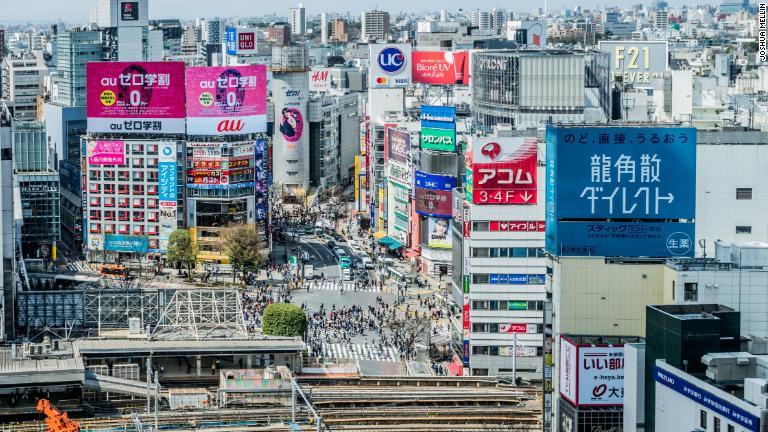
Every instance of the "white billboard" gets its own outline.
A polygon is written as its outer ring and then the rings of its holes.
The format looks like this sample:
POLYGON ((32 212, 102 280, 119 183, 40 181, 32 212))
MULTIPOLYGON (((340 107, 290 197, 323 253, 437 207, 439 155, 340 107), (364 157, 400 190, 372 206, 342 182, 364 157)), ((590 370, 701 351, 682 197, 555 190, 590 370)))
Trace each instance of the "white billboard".
POLYGON ((309 91, 327 91, 331 90, 330 69, 326 68, 316 67, 309 72, 309 91))
POLYGON ((560 337, 560 394, 576 406, 623 406, 624 384, 624 350, 623 345, 606 345, 576 344, 566 337, 560 337))
POLYGON ((609 70, 614 82, 618 79, 626 83, 642 88, 652 87, 654 78, 663 77, 664 72, 668 70, 668 41, 600 41, 598 45, 599 50, 609 54, 610 61, 609 70))
POLYGON ((371 44, 369 47, 369 88, 397 88, 409 86, 412 77, 411 60, 412 49, 410 44, 371 44))

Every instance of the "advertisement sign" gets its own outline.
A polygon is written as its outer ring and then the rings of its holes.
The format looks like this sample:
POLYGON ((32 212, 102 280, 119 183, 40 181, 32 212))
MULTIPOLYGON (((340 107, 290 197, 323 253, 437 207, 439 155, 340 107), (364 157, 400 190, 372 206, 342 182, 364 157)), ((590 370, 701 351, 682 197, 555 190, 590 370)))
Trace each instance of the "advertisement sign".
POLYGON ((502 333, 533 334, 537 333, 537 324, 530 324, 517 323, 513 324, 499 324, 499 332, 502 333))
POLYGON ((386 166, 386 172, 388 180, 411 188, 413 179, 412 170, 408 166, 393 162, 389 162, 386 166))
POLYGON ((428 220, 428 231, 429 229, 428 245, 430 248, 443 249, 452 249, 452 237, 449 230, 449 219, 429 217, 428 220))
POLYGON ((176 143, 164 143, 159 146, 160 155, 158 165, 158 198, 161 202, 166 201, 176 203, 178 197, 177 186, 176 143))
POLYGON ((268 177, 267 179, 268 149, 265 139, 260 139, 255 141, 254 149, 255 153, 254 165, 255 171, 255 220, 262 221, 267 219, 268 197, 268 177))
POLYGON ((277 145, 282 145, 284 154, 289 153, 294 154, 299 153, 303 135, 307 135, 305 132, 305 125, 306 119, 305 115, 307 94, 305 90, 301 90, 285 89, 280 96, 278 103, 276 103, 276 121, 279 134, 277 145))
POLYGON ((386 129, 386 136, 385 143, 386 147, 385 152, 386 161, 395 161, 407 166, 409 165, 409 157, 411 149, 410 136, 410 132, 390 127, 386 129))
POLYGON ((467 51, 452 52, 440 51, 418 51, 412 53, 412 78, 414 83, 419 83, 435 85, 440 85, 469 84, 469 60, 467 51))
POLYGON ((474 204, 537 204, 538 147, 536 138, 522 137, 494 137, 492 138, 473 138, 469 152, 471 156, 471 176, 468 171, 468 183, 472 181, 471 195, 474 204))
POLYGON ((125 165, 125 142, 121 140, 92 140, 87 142, 87 151, 88 165, 92 166, 103 165, 125 165))
POLYGON ((744 427, 747 431, 754 432, 762 431, 759 417, 697 385, 693 384, 682 376, 660 368, 654 365, 653 374, 656 383, 663 385, 695 402, 701 406, 714 411, 718 413, 729 421, 744 427))
POLYGON ((493 273, 489 275, 489 285, 543 285, 545 282, 545 274, 503 274, 493 273))
POLYGON ((515 346, 499 346, 499 355, 502 356, 513 357, 511 356, 522 357, 537 357, 537 348, 534 346, 527 346, 518 344, 515 350, 515 346))
POLYGON ((227 135, 266 132, 266 65, 247 65, 245 66, 213 67, 192 67, 186 69, 186 99, 187 133, 191 135, 227 135))
POLYGON ((444 129, 422 128, 421 131, 421 135, 420 144, 422 149, 449 152, 454 152, 456 148, 455 141, 456 134, 454 130, 444 129))
POLYGON ((331 90, 330 69, 326 68, 314 67, 309 73, 309 91, 327 91, 331 90))
POLYGON ((139 1, 122 1, 120 4, 120 17, 121 21, 139 21, 139 1))
POLYGON ((664 73, 668 68, 668 41, 598 41, 598 49, 609 54, 610 64, 609 69, 611 73, 612 81, 620 81, 626 84, 631 84, 637 87, 652 87, 654 78, 663 77, 664 73))
POLYGON ((257 29, 251 28, 228 27, 226 31, 226 51, 228 55, 254 55, 258 53, 258 44, 257 29))
POLYGON ((411 54, 411 44, 371 44, 369 47, 369 57, 370 61, 369 72, 369 88, 398 88, 407 87, 411 81, 412 71, 410 66, 411 54))
POLYGON ((623 345, 610 345, 576 344, 566 337, 561 335, 560 342, 560 394, 576 406, 623 406, 624 384, 624 350, 623 345))
POLYGON ((452 194, 451 190, 456 187, 456 178, 449 176, 436 174, 432 174, 416 171, 415 176, 415 211, 422 215, 448 218, 452 218, 452 194))
POLYGON ((417 170, 415 173, 415 187, 433 190, 450 191, 457 186, 456 178, 452 176, 437 174, 426 173, 417 170))
POLYGON ((658 257, 693 256, 694 224, 688 221, 695 218, 696 133, 694 128, 652 127, 583 128, 549 127, 547 131, 547 250, 555 255, 640 256, 658 257))
POLYGON ((180 134, 185 132, 184 93, 184 64, 180 62, 89 62, 86 66, 86 81, 87 129, 89 133, 133 133, 180 134))
POLYGON ((117 252, 133 253, 142 254, 146 253, 148 249, 148 238, 145 236, 137 236, 121 235, 105 234, 104 239, 103 250, 117 252))
POLYGON ((546 225, 544 221, 489 221, 489 231, 496 232, 545 232, 546 225))

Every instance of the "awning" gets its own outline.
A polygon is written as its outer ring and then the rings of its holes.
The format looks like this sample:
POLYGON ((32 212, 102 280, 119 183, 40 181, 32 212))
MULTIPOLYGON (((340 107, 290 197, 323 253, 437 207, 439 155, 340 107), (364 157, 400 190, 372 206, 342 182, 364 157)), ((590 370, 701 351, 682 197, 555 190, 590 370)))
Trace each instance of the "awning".
POLYGON ((386 236, 386 231, 379 231, 375 233, 374 232, 373 237, 378 240, 386 236))
POLYGON ((382 245, 387 246, 390 244, 391 244, 392 240, 390 237, 386 236, 383 237, 380 238, 376 241, 382 245))
POLYGON ((389 237, 390 243, 387 245, 390 250, 395 250, 399 248, 403 247, 403 244, 396 240, 389 237))

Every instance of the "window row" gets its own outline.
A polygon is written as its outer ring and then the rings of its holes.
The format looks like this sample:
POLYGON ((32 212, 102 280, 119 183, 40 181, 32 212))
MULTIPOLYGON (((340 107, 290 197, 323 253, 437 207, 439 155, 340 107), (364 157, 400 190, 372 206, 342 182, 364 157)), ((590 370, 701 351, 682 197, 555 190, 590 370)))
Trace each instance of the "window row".
POLYGON ((130 194, 137 195, 144 195, 146 190, 146 195, 157 195, 158 186, 155 184, 149 185, 145 188, 144 184, 135 184, 131 185, 127 184, 117 184, 119 185, 107 184, 103 185, 99 183, 91 183, 89 189, 89 193, 96 194, 100 193, 126 195, 130 194))
POLYGON ((143 181, 145 178, 150 181, 157 181, 158 173, 155 171, 146 172, 142 171, 134 171, 120 170, 116 171, 112 170, 89 170, 89 180, 94 181, 115 181, 116 178, 119 181, 143 181))
POLYGON ((541 258, 545 257, 545 248, 536 248, 514 247, 512 248, 471 248, 471 257, 476 258, 541 258))
MULTIPOLYGON (((509 349, 509 347, 505 346, 501 347, 497 346, 480 346, 472 345, 472 355, 484 355, 497 356, 501 355, 506 356, 511 356, 511 351, 509 349), (510 354, 505 353, 509 350, 510 354), (500 355, 500 348, 502 353, 500 355)), ((536 351, 536 356, 539 357, 543 355, 543 351, 542 347, 535 347, 536 351)))
POLYGON ((543 310, 543 301, 524 301, 502 300, 474 300, 472 303, 472 310, 511 311, 522 311, 529 310, 527 311, 543 310))
POLYGON ((154 198, 131 198, 123 197, 119 198, 109 197, 89 197, 89 205, 92 207, 99 207, 103 206, 109 208, 113 207, 124 208, 144 208, 153 209, 158 208, 158 200, 154 198))
POLYGON ((159 231, 159 225, 151 225, 147 226, 143 225, 117 224, 113 224, 97 222, 89 223, 89 232, 93 234, 117 234, 150 235, 158 235, 159 231))
MULTIPOLYGON (((700 426, 704 431, 709 431, 708 426, 707 412, 704 410, 700 410, 700 426)), ((721 425, 721 420, 718 416, 713 416, 713 422, 712 426, 713 426, 711 430, 715 432, 722 432, 721 425)), ((727 427, 726 432, 735 432, 735 426, 730 424, 726 424, 727 427)))
POLYGON ((543 333, 543 324, 514 324, 482 323, 472 323, 471 330, 474 333, 512 333, 535 334, 539 334, 543 333), (525 331, 517 331, 522 329, 523 325, 526 327, 525 331), (531 331, 535 328, 535 332, 531 331))
POLYGON ((127 211, 113 211, 89 210, 89 219, 93 221, 124 221, 145 222, 143 221, 152 222, 157 222, 159 219, 159 212, 127 211))

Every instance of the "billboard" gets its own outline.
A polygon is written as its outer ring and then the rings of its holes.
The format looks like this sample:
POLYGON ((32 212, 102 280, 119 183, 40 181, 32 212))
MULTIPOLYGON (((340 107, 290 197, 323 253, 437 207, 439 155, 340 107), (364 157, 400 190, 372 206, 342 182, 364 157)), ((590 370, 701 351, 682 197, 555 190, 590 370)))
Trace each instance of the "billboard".
POLYGON ((537 198, 538 146, 536 138, 528 137, 493 137, 491 138, 474 138, 471 143, 471 148, 466 154, 471 158, 468 162, 467 184, 473 185, 467 193, 471 195, 472 202, 479 205, 494 204, 537 204, 537 198))
POLYGON ((254 147, 255 155, 254 163, 255 177, 255 219, 259 221, 266 220, 267 216, 268 196, 267 161, 267 145, 265 139, 257 139, 254 147))
POLYGON ((537 324, 516 323, 511 324, 499 324, 499 332, 502 333, 530 334, 534 334, 537 333, 537 324))
POLYGON ((369 72, 369 88, 398 88, 407 87, 411 81, 412 71, 410 66, 411 54, 411 44, 371 44, 369 47, 369 57, 370 61, 369 72))
POLYGON ((266 65, 247 65, 245 66, 213 67, 192 67, 186 69, 186 97, 187 133, 191 135, 227 135, 266 132, 266 65))
POLYGON ((258 53, 258 40, 257 33, 258 29, 252 28, 228 27, 226 31, 226 51, 228 55, 254 55, 258 53))
POLYGON ((411 150, 410 134, 409 131, 397 129, 393 127, 388 127, 385 132, 386 133, 385 146, 385 156, 387 161, 394 161, 405 165, 409 165, 409 157, 411 150))
POLYGON ((455 107, 438 106, 432 106, 422 105, 420 114, 421 126, 421 148, 424 149, 451 152, 455 152, 456 148, 456 111, 455 107))
POLYGON ((120 235, 106 234, 104 237, 103 250, 107 251, 145 254, 148 250, 148 238, 145 236, 138 236, 120 235))
POLYGON ((419 83, 435 85, 440 85, 469 84, 469 57, 467 51, 450 52, 446 51, 419 51, 411 53, 412 63, 411 69, 412 71, 412 79, 414 83, 419 83))
POLYGON ((327 91, 331 90, 330 68, 313 67, 309 74, 309 91, 327 91))
POLYGON ((506 24, 506 35, 508 40, 514 41, 520 45, 527 45, 531 47, 535 47, 542 48, 546 46, 547 22, 545 21, 531 20, 533 21, 508 21, 506 24))
POLYGON ((489 231, 494 232, 545 232, 546 225, 544 221, 489 221, 489 231))
POLYGON ((449 219, 442 218, 428 217, 428 245, 430 248, 441 249, 452 249, 452 237, 449 226, 449 219))
POLYGON ((576 344, 565 336, 560 337, 560 394, 566 399, 576 406, 623 406, 624 384, 624 346, 619 344, 611 345, 576 344))
POLYGON ((631 84, 637 87, 652 87, 654 78, 663 77, 664 72, 668 69, 668 41, 598 41, 598 49, 609 54, 610 63, 609 70, 613 81, 619 80, 626 84, 631 84))
POLYGON ((452 191, 456 186, 457 182, 455 177, 444 175, 424 173, 416 170, 414 183, 415 183, 414 193, 415 197, 415 211, 421 215, 446 218, 452 218, 452 191))
POLYGON ((130 133, 181 134, 185 133, 184 92, 184 64, 180 62, 91 62, 86 64, 86 93, 87 129, 89 133, 130 133))
POLYGON ((120 1, 120 17, 121 21, 139 21, 139 1, 120 1))
POLYGON ((277 132, 276 137, 278 137, 277 144, 283 146, 283 154, 295 154, 300 152, 300 146, 303 136, 309 133, 305 131, 306 115, 307 94, 305 90, 284 89, 282 94, 275 112, 277 132))
POLYGON ((159 145, 158 171, 158 184, 159 218, 160 225, 158 236, 159 239, 158 250, 149 252, 166 252, 168 241, 171 233, 177 228, 178 171, 177 165, 176 142, 166 142, 159 145))
POLYGON ((693 256, 695 206, 696 144, 696 133, 694 128, 660 127, 617 127, 613 128, 585 127, 548 127, 547 132, 547 248, 550 253, 566 256, 594 255, 599 256, 645 256, 652 257, 693 256))
POLYGON ((87 152, 88 166, 107 165, 125 165, 125 142, 121 140, 92 140, 87 142, 87 152))

